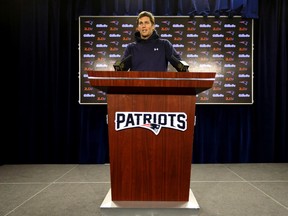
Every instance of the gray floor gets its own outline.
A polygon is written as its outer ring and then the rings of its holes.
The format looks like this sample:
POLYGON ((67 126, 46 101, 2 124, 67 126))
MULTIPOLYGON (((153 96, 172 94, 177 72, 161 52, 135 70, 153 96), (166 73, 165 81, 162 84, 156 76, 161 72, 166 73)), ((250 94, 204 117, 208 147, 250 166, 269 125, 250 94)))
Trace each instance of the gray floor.
MULTIPOLYGON (((4 165, 0 166, 0 216, 36 216, 41 215, 54 216, 100 216, 109 214, 120 215, 131 215, 130 211, 106 212, 100 207, 110 188, 110 183, 109 164, 104 165, 79 165, 75 164, 59 165, 48 165, 4 165)), ((262 163, 260 164, 193 164, 191 167, 192 171, 191 176, 191 189, 200 207, 196 212, 185 214, 190 215, 213 216, 288 216, 288 163, 279 164, 273 163, 262 163)), ((181 215, 178 209, 174 210, 162 209, 165 215, 181 215)), ((145 215, 157 216, 162 214, 149 211, 149 209, 145 209, 145 215)), ((136 216, 142 215, 140 213, 132 213, 136 216)))

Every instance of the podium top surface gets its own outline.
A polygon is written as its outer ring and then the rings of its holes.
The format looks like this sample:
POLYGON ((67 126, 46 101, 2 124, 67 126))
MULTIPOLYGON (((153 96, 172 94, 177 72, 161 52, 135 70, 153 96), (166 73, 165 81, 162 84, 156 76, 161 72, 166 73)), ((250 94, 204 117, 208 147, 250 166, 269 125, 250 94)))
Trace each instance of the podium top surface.
POLYGON ((211 88, 215 80, 216 72, 162 72, 156 71, 154 72, 138 71, 87 71, 89 80, 91 85, 96 88, 106 91, 108 93, 119 94, 128 93, 147 93, 170 94, 176 94, 187 95, 196 94, 208 89, 211 88))

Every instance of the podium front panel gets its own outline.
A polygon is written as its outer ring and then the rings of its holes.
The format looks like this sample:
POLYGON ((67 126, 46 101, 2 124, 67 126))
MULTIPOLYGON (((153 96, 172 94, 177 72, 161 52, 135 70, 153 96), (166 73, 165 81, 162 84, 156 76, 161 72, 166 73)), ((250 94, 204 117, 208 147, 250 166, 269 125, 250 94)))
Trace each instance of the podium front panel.
POLYGON ((108 94, 107 98, 108 110, 109 147, 110 161, 111 189, 112 201, 188 201, 189 197, 194 128, 195 105, 196 99, 196 95, 159 95, 155 94, 108 94), (143 117, 151 119, 150 123, 142 124, 143 117))

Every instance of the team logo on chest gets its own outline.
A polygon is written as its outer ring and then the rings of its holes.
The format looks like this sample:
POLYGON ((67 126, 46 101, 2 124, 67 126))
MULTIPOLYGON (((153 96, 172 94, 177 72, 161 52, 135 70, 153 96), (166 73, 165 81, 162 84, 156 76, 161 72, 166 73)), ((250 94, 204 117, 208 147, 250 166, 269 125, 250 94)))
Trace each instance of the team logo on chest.
POLYGON ((117 131, 126 129, 139 127, 144 128, 150 130, 155 134, 157 135, 159 134, 162 127, 169 128, 177 130, 184 131, 187 129, 187 117, 186 113, 180 112, 116 112, 115 115, 115 130, 117 131))

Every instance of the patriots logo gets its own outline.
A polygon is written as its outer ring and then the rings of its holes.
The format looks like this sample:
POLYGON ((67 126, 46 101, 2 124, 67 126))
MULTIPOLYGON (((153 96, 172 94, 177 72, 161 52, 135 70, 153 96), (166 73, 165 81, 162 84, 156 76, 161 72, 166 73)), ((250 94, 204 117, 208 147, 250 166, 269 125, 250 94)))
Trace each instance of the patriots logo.
POLYGON ((161 125, 160 124, 150 123, 146 123, 148 124, 144 124, 140 126, 140 127, 148 129, 152 131, 152 133, 153 131, 155 135, 158 135, 161 129, 161 125))
POLYGON ((116 112, 115 115, 115 130, 117 131, 126 129, 131 128, 136 128, 138 127, 150 130, 151 131, 157 136, 160 132, 161 128, 168 128, 181 131, 185 131, 187 128, 187 117, 186 113, 182 112, 116 112))

